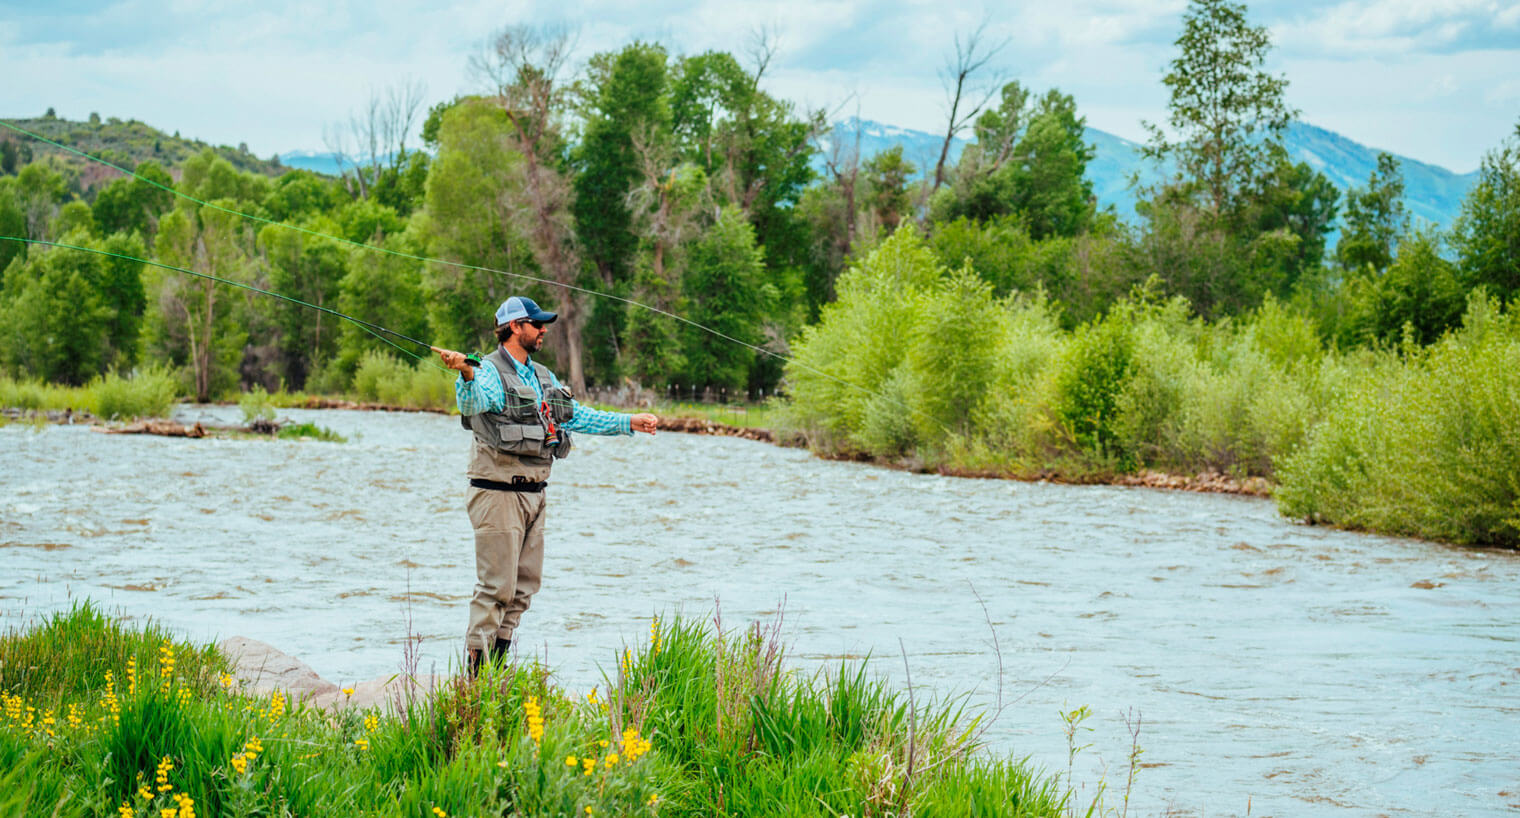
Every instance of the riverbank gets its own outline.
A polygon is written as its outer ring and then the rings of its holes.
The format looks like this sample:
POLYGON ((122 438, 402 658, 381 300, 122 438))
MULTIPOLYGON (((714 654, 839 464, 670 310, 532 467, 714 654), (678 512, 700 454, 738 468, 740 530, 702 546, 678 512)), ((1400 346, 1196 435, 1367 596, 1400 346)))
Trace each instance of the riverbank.
POLYGON ((217 647, 182 643, 156 626, 126 627, 85 604, 35 627, 0 636, 0 758, 0 813, 13 814, 152 816, 307 814, 410 816, 537 815, 885 814, 1062 816, 1075 810, 1073 794, 1052 777, 1034 774, 1024 763, 986 752, 975 715, 941 704, 925 704, 868 676, 865 664, 842 664, 837 674, 807 678, 785 669, 778 622, 733 634, 684 620, 653 624, 647 642, 613 655, 615 676, 588 692, 557 688, 548 667, 524 660, 489 669, 479 680, 435 679, 364 708, 353 700, 354 688, 316 691, 261 686, 258 665, 281 661, 269 652, 231 656, 217 647))

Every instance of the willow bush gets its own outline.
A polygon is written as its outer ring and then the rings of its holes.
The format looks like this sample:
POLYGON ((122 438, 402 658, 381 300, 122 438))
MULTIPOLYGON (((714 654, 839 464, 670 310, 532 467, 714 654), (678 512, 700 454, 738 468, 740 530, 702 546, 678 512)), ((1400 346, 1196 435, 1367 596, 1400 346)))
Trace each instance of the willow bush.
POLYGON ((1142 287, 1098 317, 1065 331, 1059 309, 1040 293, 998 296, 968 268, 947 268, 913 228, 901 229, 839 278, 840 297, 796 345, 797 361, 787 372, 793 398, 789 419, 824 453, 878 456, 928 468, 1098 480, 1141 468, 1191 474, 1208 471, 1278 480, 1281 508, 1289 515, 1348 526, 1467 543, 1520 544, 1520 321, 1481 295, 1470 301, 1462 328, 1423 348, 1421 329, 1410 327, 1401 346, 1337 350, 1323 345, 1315 319, 1271 300, 1244 317, 1209 323, 1195 317, 1186 300, 1157 298, 1152 287, 1142 287))
POLYGON ((1384 356, 1369 376, 1357 382, 1340 405, 1312 432, 1308 444, 1285 458, 1278 500, 1284 514, 1347 526, 1469 544, 1520 545, 1520 320, 1480 294, 1470 300, 1461 329, 1426 349, 1407 344, 1400 357, 1384 356))

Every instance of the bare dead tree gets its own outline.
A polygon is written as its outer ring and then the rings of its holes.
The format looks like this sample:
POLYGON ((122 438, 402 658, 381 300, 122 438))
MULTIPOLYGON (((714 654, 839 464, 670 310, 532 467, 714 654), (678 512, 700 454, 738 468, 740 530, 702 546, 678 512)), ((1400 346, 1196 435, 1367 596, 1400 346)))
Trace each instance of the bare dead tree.
POLYGON ((941 74, 948 105, 947 130, 936 166, 934 181, 930 193, 937 191, 944 181, 946 164, 950 147, 955 137, 969 126, 983 109, 997 94, 1002 84, 997 78, 990 82, 981 82, 977 76, 1008 44, 1007 38, 995 44, 987 44, 984 39, 989 20, 985 17, 979 25, 963 38, 961 34, 956 34, 954 59, 947 62, 941 74))
POLYGON ((417 123, 423 109, 426 87, 425 83, 413 77, 408 77, 389 87, 385 93, 380 122, 380 139, 392 170, 399 170, 407 152, 407 140, 413 128, 417 123))
POLYGON ((847 142, 837 139, 838 128, 828 131, 831 135, 826 151, 821 139, 822 132, 813 134, 812 141, 824 159, 825 170, 838 187, 842 201, 842 228, 832 238, 828 256, 831 261, 837 259, 840 266, 849 255, 856 231, 858 210, 857 201, 860 174, 862 130, 857 99, 853 138, 847 142))
POLYGON ((522 160, 519 166, 522 202, 511 210, 514 225, 527 239, 542 272, 561 286, 557 304, 564 332, 571 389, 585 392, 582 330, 587 313, 579 292, 573 289, 582 264, 571 212, 573 189, 569 179, 554 160, 561 144, 562 116, 569 104, 569 86, 559 82, 573 48, 573 31, 566 27, 509 26, 496 35, 484 53, 471 58, 471 69, 487 83, 510 125, 508 142, 522 160))
POLYGON ((357 186, 357 195, 361 198, 367 198, 367 189, 356 157, 350 144, 350 135, 347 127, 340 125, 330 125, 323 128, 323 140, 328 152, 332 154, 338 166, 339 175, 350 195, 355 195, 357 186), (352 176, 349 175, 352 167, 352 176))

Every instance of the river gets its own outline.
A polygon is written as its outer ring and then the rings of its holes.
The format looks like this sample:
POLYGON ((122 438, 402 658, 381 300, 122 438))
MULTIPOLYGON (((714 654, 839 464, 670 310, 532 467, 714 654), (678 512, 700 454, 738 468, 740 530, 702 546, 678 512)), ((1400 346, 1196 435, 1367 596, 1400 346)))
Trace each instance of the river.
MULTIPOLYGON (((876 672, 904 685, 904 653, 916 696, 967 694, 976 706, 1003 699, 1012 701, 986 735, 994 748, 1064 774, 1067 754, 1059 711, 1090 706, 1074 775, 1084 798, 1106 777, 1110 807, 1120 804, 1130 743, 1124 713, 1140 713, 1141 762, 1130 807, 1137 815, 1514 815, 1520 793, 1520 555, 1293 525, 1262 499, 1116 487, 1086 487, 940 477, 816 459, 803 451, 741 440, 666 433, 654 438, 579 438, 577 451, 556 469, 551 486, 545 585, 517 634, 521 647, 545 657, 573 693, 597 684, 624 644, 644 641, 652 614, 711 618, 717 600, 726 628, 770 618, 781 608, 790 663, 810 671, 869 653, 876 672)), ((107 436, 82 427, 0 427, 0 626, 17 627, 86 597, 129 619, 150 617, 197 641, 242 635, 270 642, 340 684, 398 672, 408 631, 423 637, 421 671, 444 670, 460 650, 474 563, 462 478, 469 437, 454 417, 293 409, 282 414, 348 435, 348 443, 107 436)), ((236 408, 180 407, 181 419, 237 420, 236 408)))

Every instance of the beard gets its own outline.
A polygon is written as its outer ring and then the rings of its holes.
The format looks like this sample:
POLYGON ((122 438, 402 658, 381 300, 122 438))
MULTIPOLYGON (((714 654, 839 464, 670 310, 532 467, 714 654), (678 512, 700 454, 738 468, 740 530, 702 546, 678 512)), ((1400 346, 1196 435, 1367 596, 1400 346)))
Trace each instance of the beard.
POLYGON ((544 342, 545 334, 541 331, 531 342, 525 339, 521 342, 524 349, 531 353, 537 353, 542 347, 544 342))

